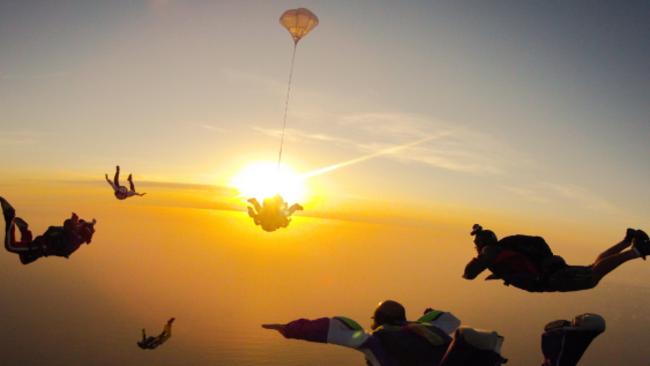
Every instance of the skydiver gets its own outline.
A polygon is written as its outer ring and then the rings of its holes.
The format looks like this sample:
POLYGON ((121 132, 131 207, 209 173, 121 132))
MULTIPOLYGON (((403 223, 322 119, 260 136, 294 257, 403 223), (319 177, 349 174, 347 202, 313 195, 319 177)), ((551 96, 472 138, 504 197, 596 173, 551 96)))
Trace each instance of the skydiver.
POLYGON ((141 341, 138 341, 137 344, 141 349, 154 349, 166 342, 171 336, 171 332, 172 324, 176 318, 170 318, 167 322, 162 332, 157 336, 146 336, 146 332, 144 328, 142 330, 142 337, 141 341))
POLYGON ((261 206, 255 197, 248 200, 248 202, 253 206, 247 206, 248 214, 254 221, 256 225, 260 225, 265 231, 271 232, 276 230, 281 227, 285 227, 286 228, 291 220, 290 218, 296 211, 303 210, 302 206, 296 203, 289 207, 288 205, 281 196, 278 194, 269 198, 265 198, 261 206))
POLYGON ((475 236, 474 241, 478 255, 467 264, 464 273, 463 278, 471 280, 487 269, 493 273, 486 279, 502 279, 506 285, 511 285, 524 290, 532 292, 576 291, 590 289, 596 286, 603 277, 625 262, 638 258, 643 258, 650 253, 650 241, 648 236, 643 230, 628 229, 622 241, 600 254, 592 264, 584 266, 567 265, 563 258, 553 254, 550 248, 541 237, 522 235, 514 235, 498 240, 495 234, 490 230, 485 230, 479 225, 474 225, 471 235, 475 236))
POLYGON ((119 165, 116 166, 116 170, 113 181, 110 180, 108 174, 105 174, 105 178, 108 184, 113 188, 115 196, 118 200, 123 200, 136 195, 139 196, 143 196, 147 193, 137 193, 132 179, 132 174, 129 174, 127 179, 131 188, 129 190, 127 187, 119 185, 119 179, 120 169, 119 165))
POLYGON ((417 321, 407 321, 404 307, 396 301, 388 300, 380 303, 375 310, 370 332, 366 331, 355 321, 344 317, 322 318, 313 320, 301 319, 285 324, 262 324, 263 328, 279 331, 285 338, 299 339, 315 342, 334 344, 354 349, 363 353, 369 366, 405 365, 458 366, 468 365, 481 366, 497 366, 507 361, 499 354, 503 338, 496 333, 479 331, 469 328, 458 328, 461 322, 450 313, 428 309, 417 321), (454 334, 453 343, 451 335, 454 334))
POLYGON ((94 218, 90 223, 80 218, 73 212, 70 218, 65 220, 63 226, 50 226, 45 233, 33 239, 27 223, 21 218, 15 216, 15 210, 4 198, 0 197, 0 204, 2 208, 6 226, 5 233, 5 247, 7 251, 18 254, 20 259, 21 263, 26 265, 35 261, 40 257, 52 255, 68 258, 73 253, 84 243, 89 244, 95 231, 94 226, 97 222, 94 218), (16 240, 15 233, 16 226, 19 230, 21 235, 20 241, 16 240))

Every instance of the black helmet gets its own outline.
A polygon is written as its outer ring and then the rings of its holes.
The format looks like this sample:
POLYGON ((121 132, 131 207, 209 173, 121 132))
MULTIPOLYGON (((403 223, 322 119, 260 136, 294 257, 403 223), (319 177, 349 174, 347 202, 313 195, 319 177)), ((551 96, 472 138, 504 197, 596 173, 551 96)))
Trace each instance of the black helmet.
POLYGON ((406 318, 405 309, 401 304, 395 301, 391 300, 386 300, 379 303, 376 308, 374 312, 373 318, 374 320, 373 329, 379 326, 387 324, 394 325, 398 325, 406 322, 406 318))
POLYGON ((483 247, 487 245, 492 245, 497 243, 498 239, 494 232, 490 230, 484 230, 482 226, 478 224, 474 224, 471 231, 470 235, 475 236, 474 242, 479 248, 483 247))

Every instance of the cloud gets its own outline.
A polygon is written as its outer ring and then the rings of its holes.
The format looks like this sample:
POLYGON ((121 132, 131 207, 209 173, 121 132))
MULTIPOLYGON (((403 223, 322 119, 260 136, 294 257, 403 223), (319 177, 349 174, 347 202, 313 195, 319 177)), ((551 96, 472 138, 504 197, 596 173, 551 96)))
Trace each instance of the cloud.
MULTIPOLYGON (((352 145, 358 144, 352 140, 343 138, 321 133, 310 133, 302 130, 287 128, 285 131, 285 141, 316 141, 352 145)), ((255 126, 251 128, 257 132, 275 138, 280 138, 282 133, 282 129, 272 129, 255 126)))
POLYGON ((566 204, 568 201, 585 209, 612 214, 618 214, 622 212, 619 208, 607 200, 591 192, 587 189, 574 184, 562 184, 550 182, 533 183, 531 187, 502 186, 502 188, 512 193, 530 201, 538 203, 548 203, 553 202, 557 204, 566 204))
POLYGON ((580 203, 585 208, 597 211, 612 213, 618 213, 622 211, 609 201, 596 195, 584 188, 573 184, 562 184, 547 182, 540 183, 555 194, 564 199, 572 200, 572 201, 580 203))
MULTIPOLYGON (((425 138, 431 137, 431 141, 395 151, 394 153, 376 155, 406 163, 420 163, 434 168, 470 174, 500 174, 513 164, 525 161, 518 153, 488 134, 469 129, 464 126, 443 121, 430 119, 414 114, 390 113, 367 113, 341 116, 328 123, 328 131, 335 131, 326 134, 297 129, 286 129, 285 140, 292 141, 331 143, 352 148, 364 155, 372 154, 425 138)), ((282 130, 254 127, 256 131, 269 136, 279 138, 282 130)))
POLYGON ((223 132, 227 129, 220 127, 205 123, 198 123, 200 124, 195 124, 199 127, 206 130, 217 132, 223 132))
POLYGON ((506 190, 527 200, 538 203, 548 203, 549 199, 538 192, 534 190, 526 188, 510 186, 503 186, 502 188, 506 190))

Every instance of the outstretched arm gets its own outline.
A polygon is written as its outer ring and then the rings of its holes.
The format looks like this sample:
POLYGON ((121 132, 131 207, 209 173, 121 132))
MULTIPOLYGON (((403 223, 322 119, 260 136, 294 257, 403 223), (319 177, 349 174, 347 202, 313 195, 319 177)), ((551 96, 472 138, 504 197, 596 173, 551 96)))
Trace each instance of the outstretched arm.
POLYGON ((286 324, 263 324, 262 328, 275 330, 282 334, 285 338, 298 339, 314 342, 335 344, 351 348, 359 349, 370 336, 357 323, 350 319, 342 317, 336 317, 332 318, 321 318, 313 320, 303 319, 299 319, 286 324))
POLYGON ((486 246, 481 251, 478 256, 472 259, 466 266, 463 276, 463 278, 470 280, 475 278, 482 272, 487 269, 490 263, 495 259, 498 254, 498 249, 494 247, 486 246))
POLYGON ((289 207, 288 212, 289 215, 294 215, 292 214, 296 212, 294 211, 302 211, 303 209, 303 207, 299 204, 296 203, 289 207))
POLYGON ((167 322, 164 328, 164 332, 169 334, 170 335, 171 335, 171 331, 172 325, 175 320, 175 318, 170 318, 167 322))
POLYGON ((300 319, 284 324, 277 323, 263 324, 262 327, 266 329, 276 330, 286 338, 299 339, 315 342, 326 343, 329 327, 330 318, 321 318, 316 320, 300 319))
POLYGON ((487 268, 487 262, 480 257, 473 258, 466 266, 464 271, 463 278, 470 280, 474 279, 482 272, 487 268))

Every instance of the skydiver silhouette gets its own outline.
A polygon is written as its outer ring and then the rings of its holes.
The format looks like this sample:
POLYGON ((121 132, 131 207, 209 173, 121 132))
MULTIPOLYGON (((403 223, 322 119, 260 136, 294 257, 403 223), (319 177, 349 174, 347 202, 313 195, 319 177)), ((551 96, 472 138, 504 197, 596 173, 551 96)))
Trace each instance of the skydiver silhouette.
POLYGON ((108 184, 113 188, 115 197, 120 200, 124 200, 130 197, 135 196, 143 196, 147 193, 140 193, 136 192, 132 177, 130 173, 127 179, 131 188, 129 190, 127 187, 119 185, 120 165, 116 165, 116 170, 113 181, 110 180, 108 174, 105 174, 105 178, 108 184))
POLYGON ((247 206, 248 214, 254 220, 255 224, 261 226, 263 230, 270 232, 274 231, 281 227, 286 228, 289 224, 291 220, 291 217, 296 211, 303 210, 302 206, 296 203, 289 207, 279 193, 274 196, 269 198, 265 198, 261 206, 255 197, 248 200, 248 202, 253 206, 247 206))
POLYGON ((407 321, 404 307, 396 301, 387 300, 380 303, 375 309, 371 331, 366 331, 352 319, 343 317, 321 318, 312 320, 300 319, 284 324, 262 324, 263 328, 279 331, 285 338, 299 339, 314 342, 334 344, 354 349, 364 353, 368 366, 392 366, 397 365, 420 366, 497 366, 507 361, 499 354, 503 338, 495 332, 486 332, 464 327, 459 329, 460 321, 450 313, 429 309, 416 321, 407 321))
POLYGON ((0 197, 0 203, 5 221, 5 247, 7 251, 18 254, 22 264, 29 264, 41 257, 50 255, 59 256, 67 258, 78 249, 83 243, 90 244, 95 231, 94 227, 96 220, 94 219, 90 222, 80 219, 76 213, 72 213, 70 218, 65 220, 63 226, 50 226, 45 233, 37 237, 32 240, 32 232, 29 230, 27 222, 21 218, 15 216, 15 210, 6 199, 0 197), (16 240, 15 231, 17 226, 21 235, 20 240, 16 240))
POLYGON ((157 336, 147 336, 144 327, 142 330, 142 336, 141 341, 138 341, 137 344, 141 349, 154 349, 166 342, 171 336, 171 332, 172 324, 176 318, 170 318, 167 322, 162 332, 157 336))
POLYGON ((478 255, 467 264, 463 278, 471 280, 487 269, 493 273, 486 279, 502 279, 506 285, 510 285, 532 292, 576 291, 590 289, 596 286, 600 280, 623 263, 638 258, 643 258, 650 253, 650 241, 647 234, 643 230, 628 229, 622 241, 600 254, 592 264, 584 266, 568 265, 562 257, 553 254, 550 248, 541 237, 522 235, 514 235, 498 240, 495 234, 490 230, 485 230, 478 224, 473 227, 471 235, 475 236, 474 241, 478 255))

